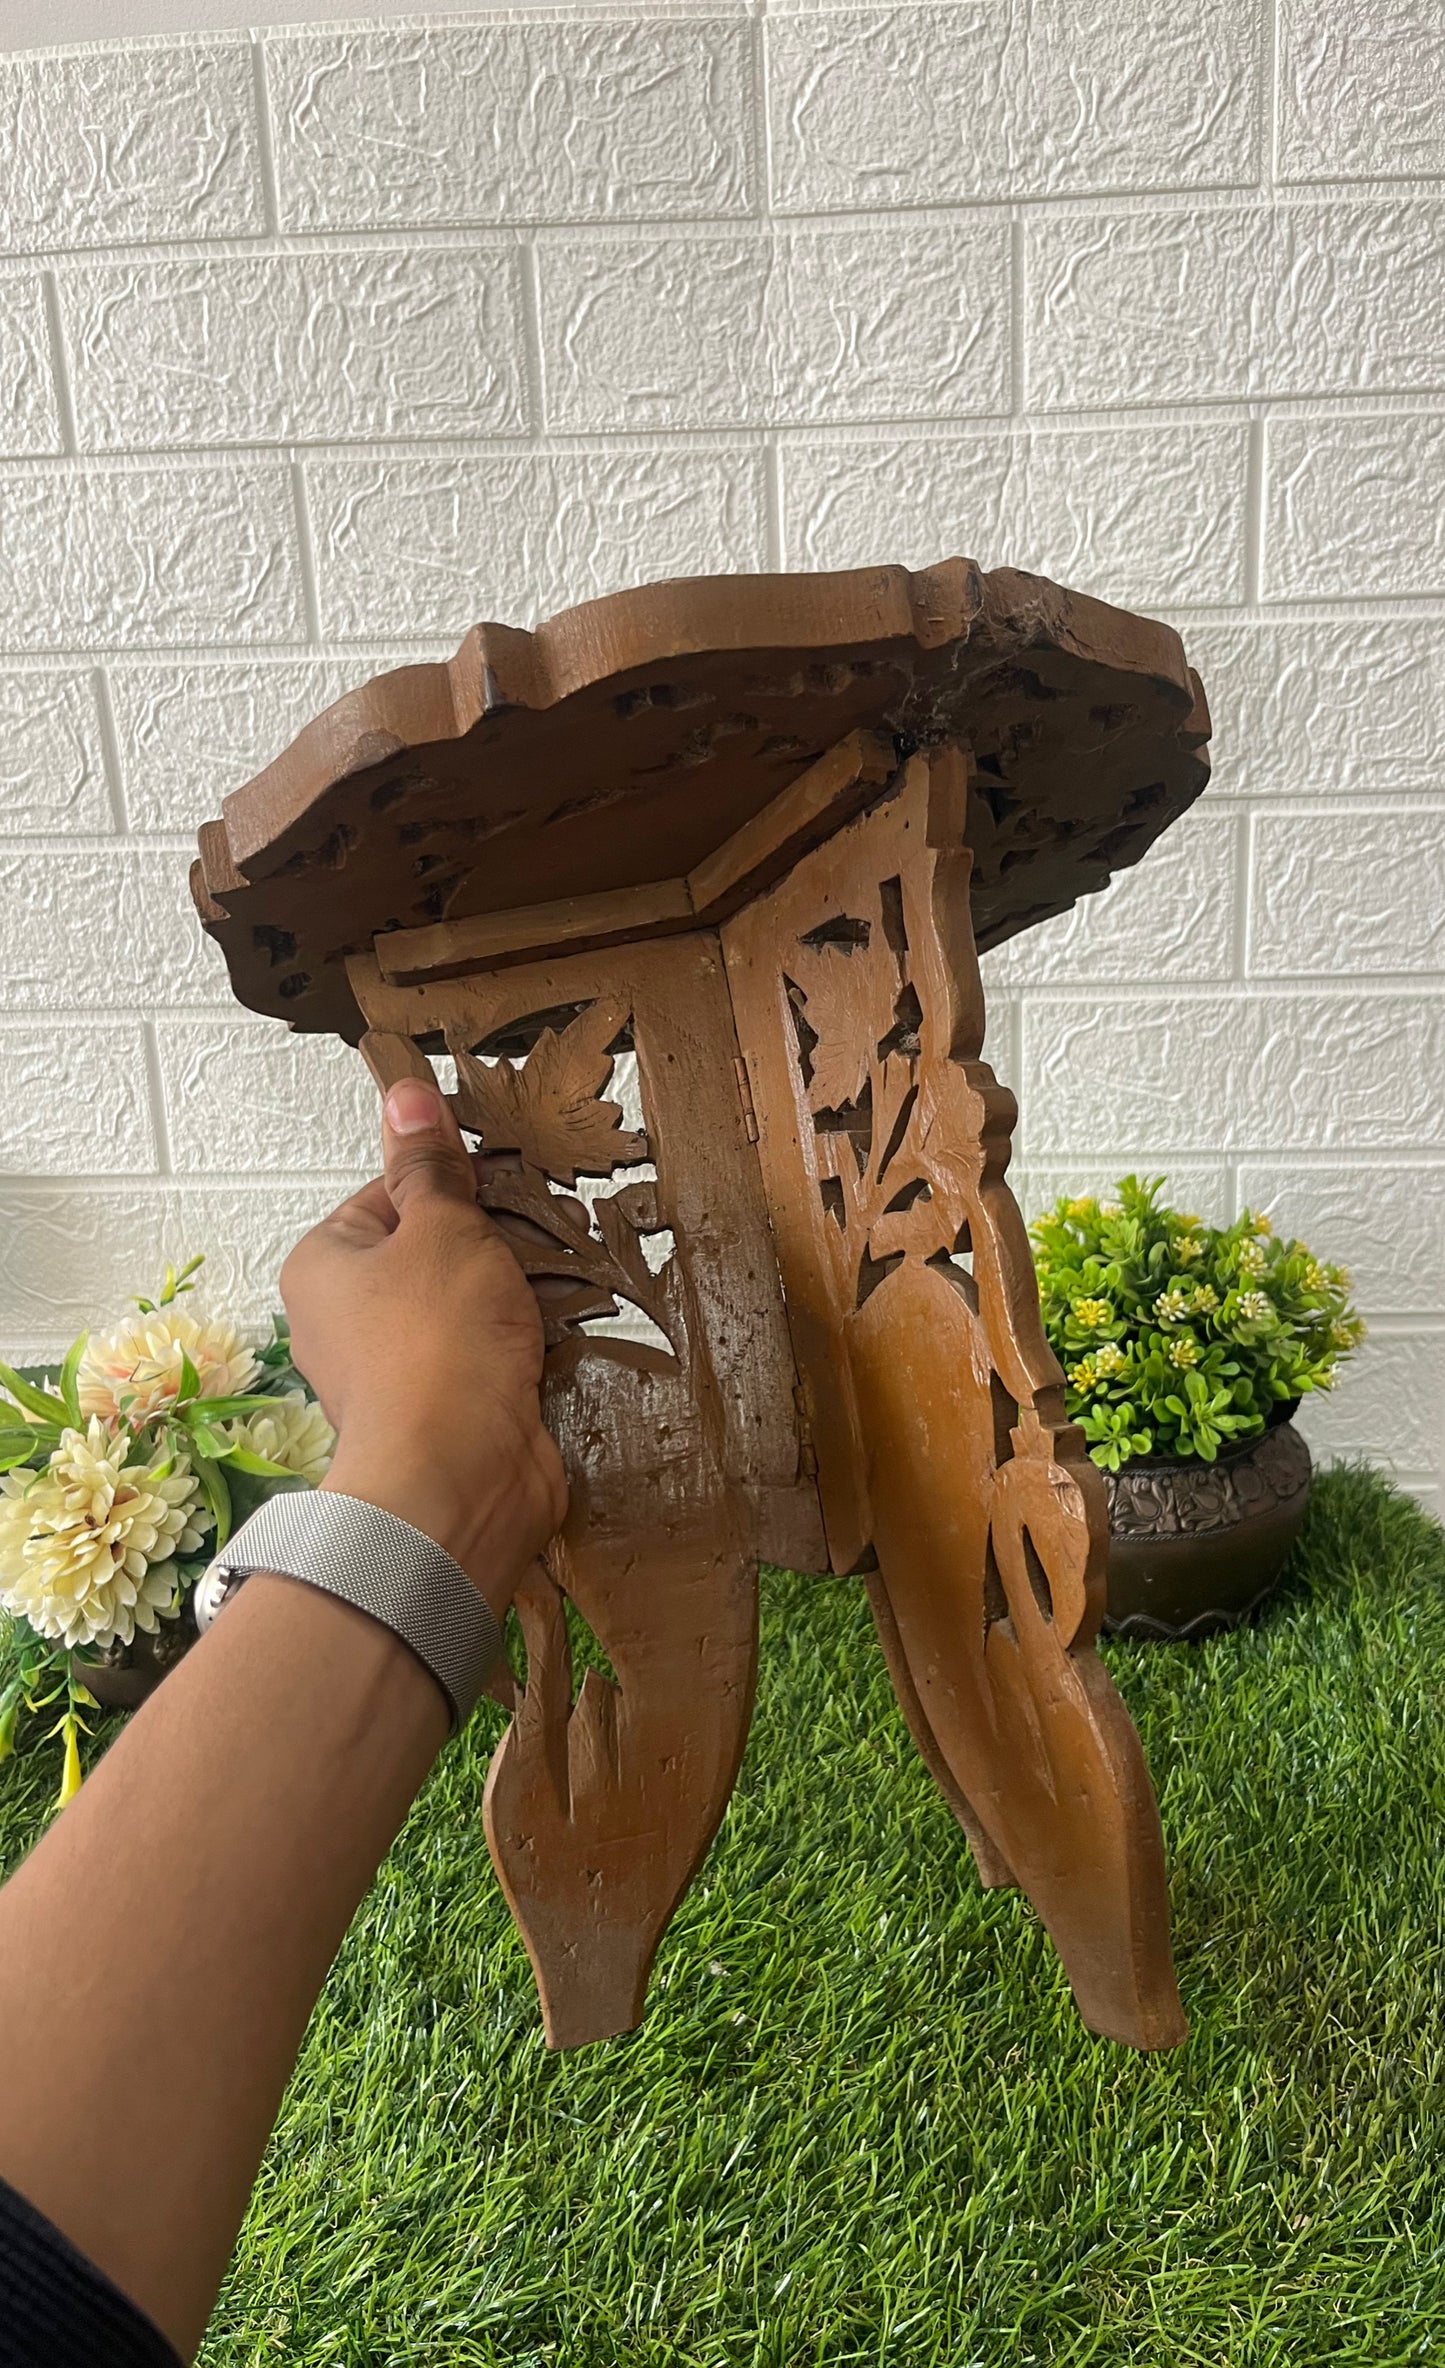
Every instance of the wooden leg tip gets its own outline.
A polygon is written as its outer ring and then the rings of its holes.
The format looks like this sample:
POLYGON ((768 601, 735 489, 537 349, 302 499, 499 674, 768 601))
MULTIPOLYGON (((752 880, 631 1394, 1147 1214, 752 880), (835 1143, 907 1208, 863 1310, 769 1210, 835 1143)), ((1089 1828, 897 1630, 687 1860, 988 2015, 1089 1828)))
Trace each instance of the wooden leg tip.
POLYGON ((1105 2040, 1143 2052, 1164 2052, 1180 2047, 1189 2037, 1189 2026, 1176 1993, 1151 1999, 1124 2000, 1116 1996, 1100 1999, 1083 1998, 1075 1990, 1075 2003, 1087 2028, 1105 2040))
POLYGON ((639 2027, 644 2017, 647 1982, 659 1934, 655 1931, 631 1933, 603 1927, 591 1936, 593 1947, 585 1941, 551 1950, 544 1963, 532 1955, 546 2043, 551 2050, 564 2052, 623 2036, 639 2027))

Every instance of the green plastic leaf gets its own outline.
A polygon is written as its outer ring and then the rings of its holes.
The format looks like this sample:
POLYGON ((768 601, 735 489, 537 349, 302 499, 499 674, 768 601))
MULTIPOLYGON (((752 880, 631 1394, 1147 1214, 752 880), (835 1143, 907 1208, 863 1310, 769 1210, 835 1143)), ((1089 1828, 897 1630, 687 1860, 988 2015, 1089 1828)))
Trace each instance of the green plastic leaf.
POLYGON ((70 1419, 64 1402, 27 1382, 8 1365, 0 1362, 0 1383, 17 1404, 43 1421, 70 1427, 70 1419))
POLYGON ((243 1417, 255 1413, 275 1411, 277 1403, 276 1393, 195 1399, 184 1411, 187 1420, 196 1419, 206 1423, 243 1417))
POLYGON ((220 1466, 202 1453, 196 1453, 195 1468, 205 1504, 215 1527, 215 1545, 217 1550, 224 1545, 231 1529, 231 1502, 229 1489, 220 1466))
POLYGON ((85 1731, 75 1716, 68 1716, 57 1731, 64 1734, 64 1753, 62 1779, 55 1803, 56 1809, 64 1809, 79 1791, 82 1781, 82 1773, 79 1756, 78 1735, 85 1731))
POLYGON ((183 1349, 181 1360, 181 1374, 177 1397, 178 1405, 192 1401, 200 1395, 200 1381, 198 1373, 188 1354, 183 1349))
MULTIPOLYGON (((11 1422, 0 1428, 0 1448, 7 1450, 24 1446, 34 1450, 38 1445, 57 1442, 60 1434, 58 1426, 53 1424, 22 1424, 11 1422)), ((0 1408, 0 1413, 8 1412, 8 1409, 0 1408)))
POLYGON ((66 1356, 59 1379, 59 1393, 71 1423, 78 1428, 84 1427, 78 1391, 78 1372, 90 1335, 83 1331, 72 1344, 66 1356))
POLYGON ((291 1468, 274 1462, 244 1447, 233 1446, 225 1459, 230 1466, 249 1475, 260 1477, 294 1479, 298 1476, 291 1468))

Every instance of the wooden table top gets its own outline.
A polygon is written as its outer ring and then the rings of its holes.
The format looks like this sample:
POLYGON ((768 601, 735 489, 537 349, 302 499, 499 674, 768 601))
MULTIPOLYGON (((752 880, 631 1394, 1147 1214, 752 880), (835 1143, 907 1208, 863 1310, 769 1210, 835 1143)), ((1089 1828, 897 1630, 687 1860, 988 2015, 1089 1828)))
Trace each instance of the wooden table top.
POLYGON ((565 611, 528 632, 495 623, 474 627, 450 662, 399 668, 352 691, 307 725, 275 763, 223 800, 223 819, 203 825, 191 886, 204 924, 223 947, 237 998, 302 1030, 360 1034, 344 960, 383 934, 680 880, 705 863, 848 734, 873 735, 902 756, 928 741, 958 740, 973 752, 966 835, 974 851, 973 918, 980 951, 1066 909, 1138 859, 1204 788, 1209 720, 1202 692, 1173 630, 1025 573, 952 559, 915 574, 893 566, 831 574, 707 577, 643 586, 565 611))

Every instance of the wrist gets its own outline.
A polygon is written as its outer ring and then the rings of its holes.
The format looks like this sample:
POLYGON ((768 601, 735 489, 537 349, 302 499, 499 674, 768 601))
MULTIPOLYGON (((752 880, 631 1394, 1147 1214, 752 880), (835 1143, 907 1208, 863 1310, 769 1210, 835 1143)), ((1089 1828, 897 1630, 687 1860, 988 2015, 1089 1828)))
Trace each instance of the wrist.
POLYGON ((346 1495, 391 1513, 432 1540, 456 1561, 499 1620, 506 1610, 527 1557, 509 1540, 501 1506, 492 1500, 502 1492, 487 1489, 480 1475, 464 1486, 420 1449, 413 1455, 398 1455, 393 1445, 382 1451, 370 1450, 364 1441, 348 1441, 339 1448, 320 1490, 346 1495))
POLYGON ((392 1633, 417 1656, 446 1696, 455 1725, 463 1724, 504 1649, 499 1619, 487 1598, 450 1553, 412 1520, 374 1501, 334 1487, 272 1496, 243 1522, 217 1558, 198 1595, 215 1581, 237 1583, 259 1572, 290 1579, 339 1600, 392 1633))
MULTIPOLYGON (((384 1724, 388 1731, 411 1726, 431 1738, 439 1725, 445 1735, 446 1699, 434 1675, 403 1637, 375 1616, 326 1591, 281 1573, 258 1570, 239 1592, 222 1628, 229 1644, 254 1658, 305 1671, 307 1688, 313 1687, 316 1667, 325 1665, 327 1698, 335 1707, 334 1727, 346 1733, 350 1711, 359 1730, 374 1738, 384 1724), (258 1653, 257 1630, 265 1633, 265 1650, 258 1653)), ((315 1705, 308 1692, 308 1721, 315 1723, 315 1705)))

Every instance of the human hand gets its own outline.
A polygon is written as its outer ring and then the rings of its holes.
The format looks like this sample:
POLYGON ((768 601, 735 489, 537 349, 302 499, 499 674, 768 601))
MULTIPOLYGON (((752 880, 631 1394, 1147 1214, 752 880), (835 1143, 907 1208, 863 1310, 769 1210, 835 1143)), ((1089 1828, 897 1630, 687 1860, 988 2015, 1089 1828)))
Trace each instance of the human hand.
POLYGON ((453 1554, 499 1617, 523 1571, 558 1528, 567 1507, 561 1458, 539 1414, 544 1333, 534 1293, 498 1229, 476 1203, 476 1173, 451 1111, 436 1088, 407 1077, 390 1087, 383 1112, 383 1172, 302 1238, 283 1266, 280 1290, 291 1320, 293 1356, 338 1432, 337 1451, 325 1487, 374 1503, 410 1522, 453 1554))

